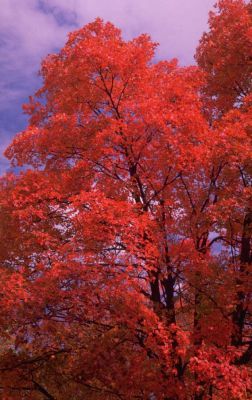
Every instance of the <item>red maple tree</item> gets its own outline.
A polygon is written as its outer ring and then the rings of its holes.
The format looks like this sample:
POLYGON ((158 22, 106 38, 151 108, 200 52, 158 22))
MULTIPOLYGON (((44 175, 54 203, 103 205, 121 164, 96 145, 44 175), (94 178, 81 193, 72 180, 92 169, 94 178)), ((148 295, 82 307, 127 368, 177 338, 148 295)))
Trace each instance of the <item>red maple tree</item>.
POLYGON ((43 86, 24 108, 30 116, 30 126, 15 137, 6 154, 13 164, 27 167, 17 176, 8 174, 1 179, 0 201, 1 213, 1 324, 0 391, 3 399, 131 399, 162 400, 248 399, 251 394, 251 361, 252 355, 251 322, 251 235, 252 227, 251 194, 251 105, 250 83, 251 5, 239 0, 224 0, 219 2, 216 13, 210 15, 210 32, 204 35, 197 51, 198 67, 178 67, 176 60, 153 63, 155 45, 146 34, 126 43, 117 27, 98 19, 70 35, 65 47, 57 54, 49 56, 42 64, 43 86))

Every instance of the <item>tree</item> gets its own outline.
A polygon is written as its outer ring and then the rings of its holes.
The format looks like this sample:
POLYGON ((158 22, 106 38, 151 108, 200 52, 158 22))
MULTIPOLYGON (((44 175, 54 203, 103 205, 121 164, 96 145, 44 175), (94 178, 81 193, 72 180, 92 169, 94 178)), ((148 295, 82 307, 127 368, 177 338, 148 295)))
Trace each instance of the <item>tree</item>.
POLYGON ((199 65, 206 73, 207 83, 205 88, 206 95, 212 105, 216 113, 223 113, 235 107, 239 107, 245 97, 251 93, 251 30, 252 8, 251 1, 247 2, 240 0, 220 0, 216 6, 218 11, 210 13, 209 23, 210 31, 202 35, 196 54, 196 59, 199 65))
MULTIPOLYGON (((231 111, 213 125, 206 110, 205 88, 208 81, 204 71, 196 67, 180 68, 175 60, 156 63, 152 61, 156 45, 145 34, 129 42, 123 41, 119 29, 98 19, 68 36, 69 40, 59 54, 50 56, 42 63, 43 86, 24 108, 30 116, 30 126, 17 136, 6 152, 14 165, 30 165, 19 176, 7 175, 2 178, 0 196, 2 242, 1 261, 2 285, 0 290, 2 311, 1 337, 4 342, 0 362, 0 386, 3 398, 20 399, 84 399, 187 399, 246 399, 249 392, 249 377, 250 345, 243 339, 250 334, 248 305, 239 346, 234 340, 239 305, 248 300, 251 290, 248 263, 241 259, 237 270, 237 251, 243 252, 241 222, 249 203, 249 186, 244 187, 238 166, 249 163, 249 103, 231 111), (240 277, 245 273, 246 281, 240 277)), ((244 243, 251 244, 247 235, 244 243)))
MULTIPOLYGON (((236 299, 236 304, 233 314, 233 323, 232 344, 237 347, 242 346, 246 332, 246 325, 250 326, 251 313, 249 306, 251 295, 251 284, 250 279, 252 258, 251 247, 252 214, 250 194, 251 188, 251 74, 251 34, 252 6, 251 2, 226 0, 218 2, 218 12, 210 14, 210 32, 203 35, 196 54, 196 59, 206 74, 206 84, 204 90, 211 116, 211 120, 219 118, 218 128, 221 133, 226 131, 230 141, 235 139, 234 148, 234 171, 239 174, 237 184, 241 187, 240 192, 246 193, 246 198, 239 201, 242 212, 238 220, 239 225, 237 228, 237 214, 235 219, 229 217, 230 228, 227 232, 232 243, 232 250, 236 257, 236 284, 237 288, 236 299), (242 156, 237 158, 238 152, 242 156)), ((252 342, 241 359, 248 362, 252 353, 252 342)))

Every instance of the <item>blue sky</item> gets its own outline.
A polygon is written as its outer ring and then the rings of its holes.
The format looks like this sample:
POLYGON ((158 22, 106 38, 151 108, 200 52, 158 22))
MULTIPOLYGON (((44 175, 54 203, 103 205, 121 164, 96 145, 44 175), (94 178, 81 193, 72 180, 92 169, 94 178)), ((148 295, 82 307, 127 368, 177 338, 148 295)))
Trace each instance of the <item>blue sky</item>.
POLYGON ((8 168, 8 163, 1 154, 16 133, 25 128, 27 120, 22 111, 22 104, 27 101, 28 96, 33 94, 40 84, 37 73, 39 69, 41 60, 49 53, 55 52, 65 44, 67 33, 80 27, 98 17, 109 20, 122 29, 125 38, 131 38, 141 33, 149 33, 153 40, 159 42, 160 46, 157 53, 157 59, 168 59, 177 57, 182 65, 187 65, 193 63, 193 55, 199 39, 203 31, 207 29, 208 12, 213 6, 216 0, 1 0, 0 9, 0 72, 1 76, 0 87, 0 173, 8 168))

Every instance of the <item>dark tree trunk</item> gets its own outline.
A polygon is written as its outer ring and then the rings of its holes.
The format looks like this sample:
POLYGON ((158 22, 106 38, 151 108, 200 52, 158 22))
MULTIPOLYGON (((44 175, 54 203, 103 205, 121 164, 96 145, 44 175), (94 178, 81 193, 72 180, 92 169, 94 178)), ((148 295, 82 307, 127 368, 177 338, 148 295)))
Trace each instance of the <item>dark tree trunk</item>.
POLYGON ((238 289, 236 297, 237 299, 237 303, 234 311, 232 317, 233 327, 233 331, 231 339, 231 345, 238 346, 242 345, 243 337, 243 333, 247 309, 246 299, 248 294, 245 290, 243 286, 247 278, 249 272, 248 269, 248 265, 251 264, 251 245, 252 223, 252 212, 250 209, 245 216, 243 224, 243 230, 241 242, 240 257, 240 275, 237 279, 236 282, 238 289))

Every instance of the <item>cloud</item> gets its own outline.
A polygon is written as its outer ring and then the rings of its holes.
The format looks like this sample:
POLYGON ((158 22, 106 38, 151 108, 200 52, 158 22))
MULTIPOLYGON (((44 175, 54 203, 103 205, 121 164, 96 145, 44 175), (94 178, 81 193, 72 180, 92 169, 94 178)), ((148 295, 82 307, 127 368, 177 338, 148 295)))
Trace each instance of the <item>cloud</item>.
POLYGON ((111 21, 122 29, 124 38, 129 39, 141 33, 149 33, 154 41, 158 41, 160 45, 157 55, 158 58, 170 58, 177 57, 182 65, 193 63, 193 56, 198 40, 206 26, 208 12, 216 0, 93 0, 1 0, 0 27, 0 72, 1 76, 0 91, 0 135, 2 143, 8 142, 14 134, 25 126, 26 120, 22 113, 21 106, 40 84, 37 74, 41 61, 48 53, 55 52, 64 45, 68 31, 74 30, 98 17, 111 21))
POLYGON ((202 33, 207 27, 208 12, 213 6, 216 0, 128 0, 44 0, 43 3, 62 11, 66 14, 72 11, 76 16, 76 21, 79 27, 98 16, 114 23, 120 27, 127 38, 137 35, 144 32, 150 34, 154 41, 160 42, 159 57, 166 58, 178 57, 182 64, 188 64, 193 62, 193 55, 199 39, 202 33))
POLYGON ((50 52, 61 46, 64 38, 69 27, 59 25, 53 14, 43 12, 39 6, 38 0, 1 0, 0 31, 0 55, 1 63, 0 67, 2 82, 0 89, 4 100, 0 100, 0 105, 1 109, 8 106, 8 102, 19 98, 21 92, 26 90, 37 78, 37 72, 41 59, 50 52))
POLYGON ((5 169, 6 162, 3 158, 1 150, 9 143, 14 134, 25 127, 26 119, 22 114, 22 105, 39 85, 38 72, 41 60, 49 53, 54 51, 63 45, 67 32, 72 26, 68 24, 59 24, 53 13, 47 13, 42 10, 37 0, 1 0, 0 27, 0 74, 1 78, 0 85, 0 149, 1 153, 0 158, 0 173, 5 169))

